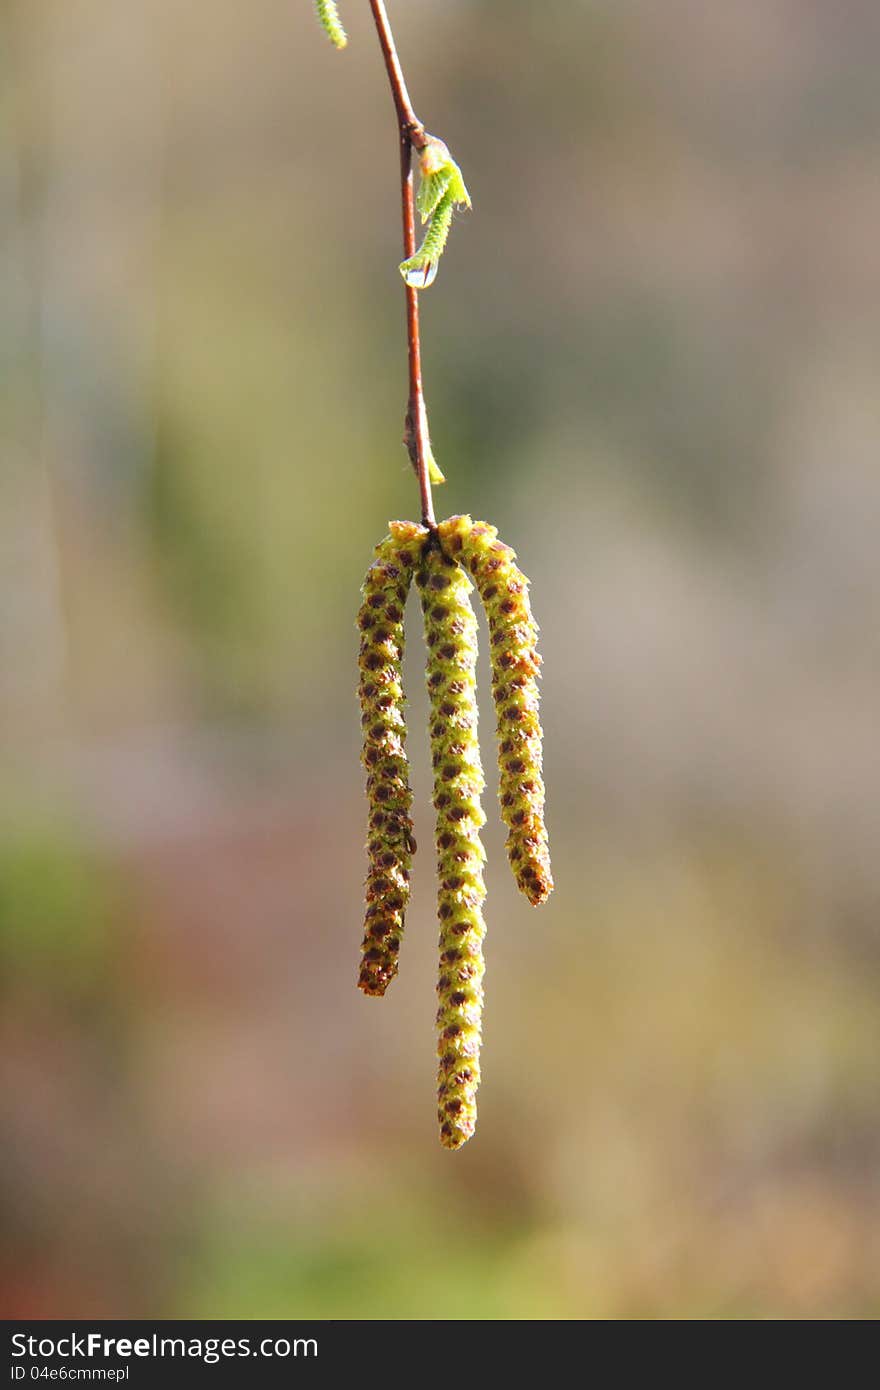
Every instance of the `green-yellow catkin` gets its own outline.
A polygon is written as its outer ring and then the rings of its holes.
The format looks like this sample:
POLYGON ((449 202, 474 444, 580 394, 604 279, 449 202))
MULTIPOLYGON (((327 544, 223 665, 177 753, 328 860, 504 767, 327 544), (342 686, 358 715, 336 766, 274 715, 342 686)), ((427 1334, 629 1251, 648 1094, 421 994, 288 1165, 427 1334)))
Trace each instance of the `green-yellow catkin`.
POLYGON ((404 642, 403 618, 407 595, 428 533, 424 528, 409 522, 390 522, 390 534, 378 546, 363 585, 363 601, 356 621, 361 633, 359 660, 363 740, 362 761, 367 773, 369 816, 365 927, 358 984, 366 994, 380 997, 396 974, 409 890, 411 858, 415 848, 410 811, 412 799, 405 748, 406 730, 401 666, 404 642))
POLYGON ((538 629, 531 611, 526 578, 515 562, 515 551, 498 539, 496 527, 457 515, 439 524, 439 533, 444 551, 473 575, 488 617, 497 727, 500 777, 499 796, 503 820, 508 828, 507 851, 517 886, 534 906, 545 902, 553 887, 544 811, 545 793, 542 771, 542 740, 537 679, 541 662, 536 649, 538 629))
POLYGON ((438 1112, 441 1144, 450 1149, 457 1149, 473 1135, 476 1121, 476 1093, 480 1078, 480 1048, 484 966, 482 948, 485 928, 481 907, 486 895, 482 870, 485 855, 478 833, 485 819, 479 800, 484 786, 477 734, 476 678, 477 626, 468 595, 472 586, 465 572, 435 544, 427 550, 417 578, 424 615, 434 791, 438 861, 438 915, 440 923, 440 974, 438 984, 438 1112))
POLYGON ((344 49, 347 44, 347 35, 341 23, 335 0, 315 0, 315 9, 318 20, 331 42, 338 49, 344 49))

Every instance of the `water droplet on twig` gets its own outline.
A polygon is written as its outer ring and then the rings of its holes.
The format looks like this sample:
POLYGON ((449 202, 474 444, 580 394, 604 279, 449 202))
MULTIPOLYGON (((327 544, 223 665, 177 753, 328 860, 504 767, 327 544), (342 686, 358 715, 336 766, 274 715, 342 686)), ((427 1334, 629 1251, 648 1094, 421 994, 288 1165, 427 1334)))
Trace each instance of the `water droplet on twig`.
POLYGON ((436 261, 426 264, 410 268, 402 272, 404 280, 408 287, 418 289, 428 288, 436 280, 438 265, 436 261))

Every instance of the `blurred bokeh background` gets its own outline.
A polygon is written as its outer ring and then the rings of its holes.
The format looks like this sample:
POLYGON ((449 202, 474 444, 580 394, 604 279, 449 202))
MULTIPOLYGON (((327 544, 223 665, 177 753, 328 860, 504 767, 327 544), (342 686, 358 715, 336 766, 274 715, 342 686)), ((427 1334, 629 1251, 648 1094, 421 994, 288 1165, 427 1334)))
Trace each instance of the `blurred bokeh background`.
POLYGON ((303 0, 4 0, 0 7, 0 573, 0 1070, 2 1081, 0 1292, 6 1316, 654 1318, 874 1316, 880 1311, 880 549, 880 84, 880 9, 874 0, 626 0, 392 0, 390 8, 416 109, 461 160, 475 206, 455 229, 436 287, 423 296, 425 375, 436 454, 449 479, 437 509, 489 517, 520 553, 543 632, 546 764, 557 892, 539 914, 515 894, 494 809, 491 712, 484 698, 489 916, 484 1073, 477 1138, 456 1156, 440 1150, 435 1133, 435 938, 425 705, 418 640, 407 655, 419 854, 401 977, 381 1004, 356 992, 364 828, 353 622, 362 574, 390 516, 412 516, 417 494, 400 442, 405 386, 396 143, 390 99, 365 0, 342 5, 351 46, 334 54, 303 0))

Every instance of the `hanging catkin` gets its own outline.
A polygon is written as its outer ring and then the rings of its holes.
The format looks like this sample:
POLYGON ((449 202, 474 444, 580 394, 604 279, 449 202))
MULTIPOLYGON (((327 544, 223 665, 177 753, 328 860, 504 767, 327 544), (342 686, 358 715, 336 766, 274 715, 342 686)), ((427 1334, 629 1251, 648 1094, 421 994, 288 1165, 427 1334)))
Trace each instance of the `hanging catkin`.
POLYGON ((488 618, 495 707, 497 722, 501 815, 508 829, 507 852, 517 885, 534 906, 545 902, 553 887, 544 810, 545 793, 542 772, 542 736, 537 679, 541 662, 536 650, 538 628, 531 611, 527 579, 515 563, 515 551, 497 539, 497 528, 482 522, 473 523, 469 516, 455 516, 439 524, 439 533, 444 550, 473 574, 488 618))
MULTIPOLYGON (((443 141, 427 133, 411 106, 384 5, 372 0, 370 6, 397 113, 405 258, 398 267, 407 286, 408 404, 404 438, 419 484, 422 524, 393 521, 366 576, 358 622, 360 632, 359 683, 369 815, 365 927, 358 982, 365 994, 381 997, 397 973, 414 851, 403 692, 404 609, 413 576, 417 581, 424 618, 436 827, 440 945, 438 1029, 440 1140, 447 1149, 458 1149, 474 1134, 479 1083, 485 935, 481 796, 484 786, 477 735, 476 669, 477 627, 469 596, 474 577, 488 616, 499 749, 501 809, 508 829, 507 852, 519 889, 537 906, 553 889, 545 824, 537 677, 540 663, 526 580, 494 528, 462 515, 436 525, 431 487, 445 480, 432 455, 421 380, 418 293, 434 283, 456 209, 472 206, 461 170, 443 141), (415 250, 414 215, 417 210, 426 229, 421 246, 415 250), (413 198, 412 151, 418 151, 419 190, 413 198)), ((340 49, 348 43, 335 0, 314 0, 316 14, 330 41, 340 49)))
POLYGON ((361 632, 359 694, 363 732, 362 761, 367 773, 367 792, 369 806, 365 928, 358 985, 367 995, 382 995, 397 972, 405 910, 409 896, 411 858, 415 848, 410 817, 411 800, 405 744, 406 734, 401 666, 404 642, 403 618, 406 599, 427 531, 411 522, 391 522, 389 535, 379 545, 362 587, 363 601, 356 621, 361 632))
POLYGON ((482 869, 484 854, 478 831, 485 820, 479 800, 484 784, 478 744, 475 667, 477 627, 468 595, 472 586, 463 570, 435 545, 428 549, 417 577, 424 617, 427 665, 438 865, 438 915, 440 923, 440 968, 437 1017, 439 1070, 438 1111, 441 1144, 455 1150, 473 1135, 476 1119, 476 1093, 480 1078, 484 922, 481 909, 485 894, 482 869))
POLYGON ((315 0, 315 9, 319 22, 333 45, 338 49, 346 48, 347 43, 347 36, 341 22, 335 0, 315 0))

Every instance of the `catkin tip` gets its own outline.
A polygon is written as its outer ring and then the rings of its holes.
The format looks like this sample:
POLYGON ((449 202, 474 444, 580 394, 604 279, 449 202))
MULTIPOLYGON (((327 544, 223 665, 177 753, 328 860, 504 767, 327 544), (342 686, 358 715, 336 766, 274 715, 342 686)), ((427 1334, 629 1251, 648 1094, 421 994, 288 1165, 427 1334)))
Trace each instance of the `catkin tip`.
POLYGON ((443 1147, 451 1151, 459 1150, 472 1138, 475 1132, 475 1124, 470 1125, 466 1128, 451 1124, 441 1110, 439 1114, 440 1122, 440 1142, 443 1147))
POLYGON ((396 969, 385 969, 377 970, 375 974, 370 973, 366 966, 362 966, 358 976, 358 988, 369 997, 383 997, 396 972, 396 969))

